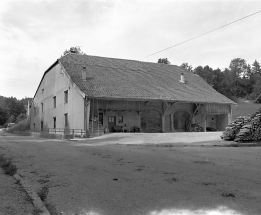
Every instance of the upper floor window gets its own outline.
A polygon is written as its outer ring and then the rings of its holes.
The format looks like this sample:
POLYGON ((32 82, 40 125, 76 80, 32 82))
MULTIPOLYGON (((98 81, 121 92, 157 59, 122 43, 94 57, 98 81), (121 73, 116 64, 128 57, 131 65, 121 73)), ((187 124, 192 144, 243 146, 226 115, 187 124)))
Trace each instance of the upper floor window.
POLYGON ((41 103, 41 113, 43 113, 43 103, 41 103))
POLYGON ((64 103, 68 103, 68 90, 67 90, 65 91, 64 92, 64 103))
POLYGON ((36 107, 34 107, 34 116, 36 116, 36 107))
POLYGON ((56 108, 56 96, 54 96, 53 99, 53 107, 56 108))
POLYGON ((42 94, 44 94, 44 87, 42 90, 42 94))

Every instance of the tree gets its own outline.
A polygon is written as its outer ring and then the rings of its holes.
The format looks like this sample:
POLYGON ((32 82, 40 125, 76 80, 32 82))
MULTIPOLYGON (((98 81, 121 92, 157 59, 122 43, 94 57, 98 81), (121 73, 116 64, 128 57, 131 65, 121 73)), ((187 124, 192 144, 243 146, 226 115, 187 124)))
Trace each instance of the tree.
POLYGON ((158 63, 166 64, 170 64, 170 63, 167 58, 163 58, 161 59, 162 58, 158 59, 158 63))
POLYGON ((180 67, 186 70, 193 72, 193 68, 190 64, 189 66, 188 63, 182 63, 182 65, 180 67))
POLYGON ((75 46, 77 47, 72 47, 68 50, 66 50, 64 51, 64 55, 72 53, 75 54, 83 55, 86 54, 82 52, 80 48, 81 47, 75 46))
POLYGON ((20 114, 20 115, 16 117, 16 121, 14 122, 19 123, 19 122, 24 120, 27 119, 27 115, 23 113, 20 114))
POLYGON ((17 101, 17 99, 12 97, 8 98, 6 98, 6 108, 8 113, 8 117, 9 119, 12 115, 14 117, 14 121, 16 120, 16 116, 17 117, 21 114, 26 114, 26 110, 24 106, 21 102, 17 101))
POLYGON ((254 74, 258 73, 261 74, 261 68, 259 63, 256 59, 252 65, 252 73, 254 74))
POLYGON ((232 73, 235 78, 239 78, 245 76, 247 73, 247 65, 245 60, 240 58, 236 58, 232 60, 229 66, 230 69, 232 73))
POLYGON ((0 125, 4 125, 7 121, 8 117, 7 111, 3 108, 0 106, 0 125))

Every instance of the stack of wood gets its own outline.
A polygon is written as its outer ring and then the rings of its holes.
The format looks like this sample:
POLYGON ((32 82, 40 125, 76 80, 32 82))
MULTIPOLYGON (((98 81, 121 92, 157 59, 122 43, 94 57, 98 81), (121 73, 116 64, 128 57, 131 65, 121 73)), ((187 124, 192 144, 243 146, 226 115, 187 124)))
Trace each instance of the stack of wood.
POLYGON ((222 135, 221 138, 225 140, 233 140, 236 142, 241 142, 252 141, 261 140, 261 109, 255 113, 244 117, 240 116, 235 120, 228 124, 228 125, 222 135))

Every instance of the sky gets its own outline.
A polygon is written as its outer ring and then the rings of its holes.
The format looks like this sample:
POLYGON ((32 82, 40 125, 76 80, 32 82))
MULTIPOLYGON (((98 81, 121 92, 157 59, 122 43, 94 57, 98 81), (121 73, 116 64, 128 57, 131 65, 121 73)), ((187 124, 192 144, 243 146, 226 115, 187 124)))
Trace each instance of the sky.
POLYGON ((261 12, 255 15, 188 42, 149 57, 144 57, 217 28, 261 10, 261 1, 246 0, 242 1, 234 0, 213 1, 193 0, 188 1, 182 0, 76 0, 0 0, 0 7, 0 68, 0 96, 20 98, 33 97, 44 73, 56 60, 62 56, 63 52, 71 47, 79 46, 83 52, 88 55, 156 62, 160 58, 168 58, 172 65, 180 65, 185 62, 194 67, 208 65, 214 69, 218 68, 223 69, 228 67, 233 58, 244 58, 250 65, 256 60, 261 63, 261 12))

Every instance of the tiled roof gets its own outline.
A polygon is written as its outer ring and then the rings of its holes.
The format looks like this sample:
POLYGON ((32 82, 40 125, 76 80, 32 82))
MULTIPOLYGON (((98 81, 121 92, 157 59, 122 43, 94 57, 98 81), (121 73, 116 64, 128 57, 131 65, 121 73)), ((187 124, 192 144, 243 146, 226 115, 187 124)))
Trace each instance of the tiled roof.
POLYGON ((199 76, 174 65, 170 65, 129 60, 117 59, 93 56, 72 54, 68 54, 59 60, 73 81, 88 97, 95 98, 140 100, 151 100, 174 101, 200 103, 213 103, 234 104, 234 102, 216 91, 199 76), (82 80, 81 76, 82 68, 86 66, 87 74, 87 81, 82 80), (182 72, 187 82, 185 85, 179 81, 182 72))

